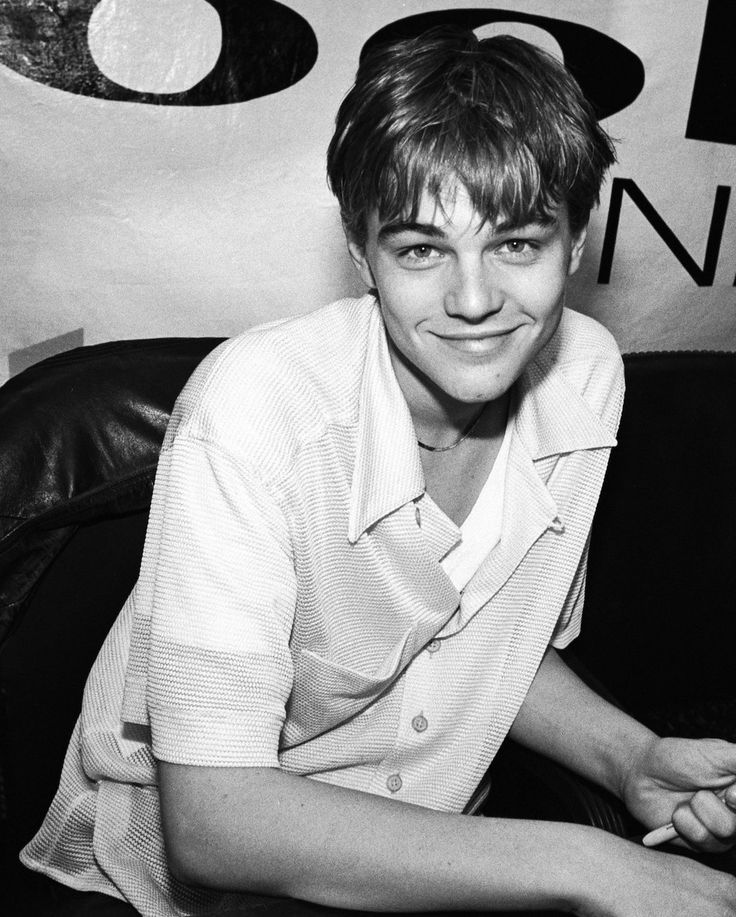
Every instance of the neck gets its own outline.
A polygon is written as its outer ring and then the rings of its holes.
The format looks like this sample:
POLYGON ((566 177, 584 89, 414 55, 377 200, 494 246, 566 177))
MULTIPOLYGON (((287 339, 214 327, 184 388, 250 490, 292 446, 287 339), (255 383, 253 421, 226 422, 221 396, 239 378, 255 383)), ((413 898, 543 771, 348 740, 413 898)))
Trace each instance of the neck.
POLYGON ((412 420, 419 445, 426 449, 443 451, 453 447, 469 436, 476 435, 480 427, 482 418, 488 404, 484 402, 480 404, 462 405, 463 409, 445 414, 439 419, 435 416, 421 419, 412 413, 412 420))

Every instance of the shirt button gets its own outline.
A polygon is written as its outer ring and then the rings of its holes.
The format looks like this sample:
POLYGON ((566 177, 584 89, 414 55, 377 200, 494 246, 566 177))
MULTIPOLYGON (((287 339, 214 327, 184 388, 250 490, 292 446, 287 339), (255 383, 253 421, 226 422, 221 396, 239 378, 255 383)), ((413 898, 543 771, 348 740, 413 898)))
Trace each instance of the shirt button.
POLYGON ((417 526, 421 527, 421 512, 419 506, 415 506, 415 518, 417 526))
POLYGON ((419 714, 412 719, 411 724, 413 728, 416 732, 421 733, 425 731, 428 727, 428 721, 423 715, 419 714))
POLYGON ((426 648, 429 653, 435 653, 440 649, 441 645, 441 641, 438 639, 433 639, 428 643, 426 648))
POLYGON ((389 790, 393 793, 397 792, 401 789, 403 781, 399 774, 392 774, 387 778, 386 785, 389 790))

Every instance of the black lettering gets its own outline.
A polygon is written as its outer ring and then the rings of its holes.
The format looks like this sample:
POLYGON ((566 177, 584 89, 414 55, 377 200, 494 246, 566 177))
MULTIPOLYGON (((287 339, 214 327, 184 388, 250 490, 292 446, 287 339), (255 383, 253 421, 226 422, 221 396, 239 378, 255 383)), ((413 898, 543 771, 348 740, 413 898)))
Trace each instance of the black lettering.
POLYGON ((626 193, 698 286, 712 286, 715 275, 731 190, 728 186, 717 186, 703 266, 699 267, 647 198, 632 179, 613 178, 608 218, 602 249, 598 283, 608 284, 610 280, 624 191, 626 193))
POLYGON ((645 76, 643 63, 632 51, 608 36, 588 26, 548 17, 507 10, 479 8, 475 9, 464 8, 436 11, 410 16, 392 23, 376 32, 365 44, 363 51, 376 44, 417 36, 427 29, 440 25, 455 24, 472 30, 495 22, 516 22, 534 25, 546 31, 555 38, 562 50, 565 64, 574 75, 593 106, 599 119, 612 115, 629 106, 643 89, 645 76))
POLYGON ((244 102, 281 91, 299 82, 312 68, 317 58, 318 48, 316 36, 307 21, 287 5, 270 0, 208 0, 220 16, 223 36, 221 53, 212 71, 193 88, 179 93, 143 93, 120 86, 99 71, 90 53, 87 40, 88 22, 98 0, 79 0, 66 4, 50 0, 45 3, 3 4, 0 8, 0 63, 37 82, 72 93, 110 100, 166 105, 203 106, 244 102))
POLYGON ((732 0, 709 0, 685 138, 727 144, 736 144, 736 119, 734 112, 736 93, 736 55, 733 48, 736 35, 736 3, 732 0))

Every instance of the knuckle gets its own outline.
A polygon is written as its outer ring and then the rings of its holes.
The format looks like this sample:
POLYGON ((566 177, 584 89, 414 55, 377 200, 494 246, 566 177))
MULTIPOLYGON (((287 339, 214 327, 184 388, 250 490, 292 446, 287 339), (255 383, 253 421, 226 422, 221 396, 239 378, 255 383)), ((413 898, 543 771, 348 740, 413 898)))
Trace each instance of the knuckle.
POLYGON ((736 825, 729 819, 725 820, 721 820, 709 826, 712 834, 722 842, 727 843, 733 839, 736 839, 736 825))
POLYGON ((708 789, 702 788, 695 792, 693 799, 695 799, 701 804, 707 804, 714 798, 714 792, 708 789))
POLYGON ((712 843, 713 839, 711 832, 706 827, 700 823, 695 823, 691 828, 687 839, 699 846, 704 847, 712 843))
POLYGON ((710 790, 701 789, 694 793, 689 803, 691 807, 696 813, 707 812, 711 810, 714 802, 721 803, 710 790))
POLYGON ((706 825, 709 831, 718 838, 724 840, 736 834, 736 814, 723 804, 722 800, 709 791, 700 791, 690 800, 690 805, 696 818, 706 825))
POLYGON ((679 835, 688 842, 699 846, 706 844, 711 840, 712 836, 709 830, 688 806, 682 806, 676 810, 673 816, 673 823, 679 835))

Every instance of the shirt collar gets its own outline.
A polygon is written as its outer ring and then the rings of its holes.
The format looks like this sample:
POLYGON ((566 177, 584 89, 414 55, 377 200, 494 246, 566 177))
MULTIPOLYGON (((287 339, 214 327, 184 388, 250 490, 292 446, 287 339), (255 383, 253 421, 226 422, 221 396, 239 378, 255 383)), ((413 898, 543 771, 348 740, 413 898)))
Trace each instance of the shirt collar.
MULTIPOLYGON (((379 307, 375 299, 369 322, 364 370, 361 382, 355 460, 352 482, 348 535, 349 542, 355 543, 363 533, 383 517, 423 494, 425 483, 415 432, 408 407, 395 377, 379 307)), ((573 451, 616 446, 615 438, 556 365, 561 353, 560 341, 564 333, 563 322, 551 340, 520 377, 516 387, 515 430, 532 460, 573 451)))
POLYGON ((421 496, 426 486, 413 425, 408 408, 395 376, 389 353, 385 330, 378 305, 374 300, 367 338, 367 350, 361 384, 355 460, 352 483, 348 538, 352 544, 373 524, 399 507, 421 496))
POLYGON ((521 376, 517 384, 515 428, 529 455, 534 460, 580 450, 614 447, 617 443, 615 436, 588 404, 569 378, 575 371, 573 362, 586 363, 583 372, 589 374, 590 356, 571 351, 567 344, 567 322, 563 319, 554 336, 521 376), (568 364, 568 372, 561 371, 562 364, 568 364))

